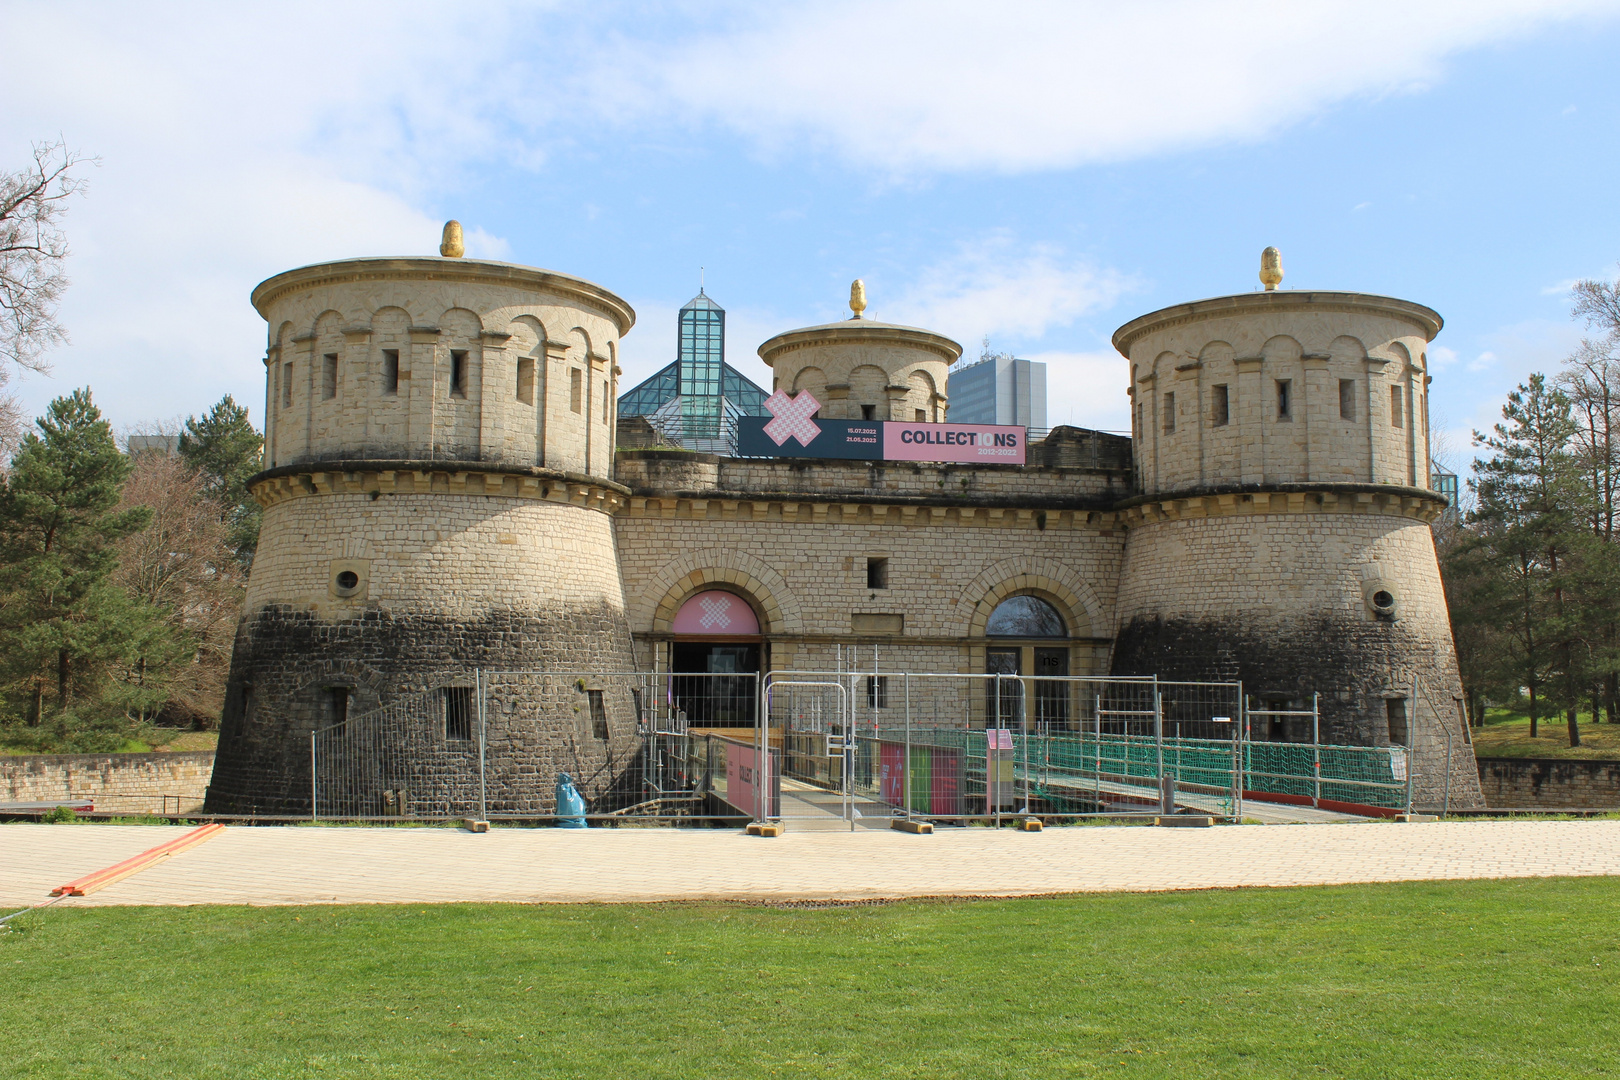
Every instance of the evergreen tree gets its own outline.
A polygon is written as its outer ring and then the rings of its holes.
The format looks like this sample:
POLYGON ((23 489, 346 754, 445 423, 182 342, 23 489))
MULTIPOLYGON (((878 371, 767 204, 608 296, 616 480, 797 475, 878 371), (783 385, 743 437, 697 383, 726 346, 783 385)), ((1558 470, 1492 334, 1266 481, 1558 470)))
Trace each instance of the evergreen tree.
POLYGON ((1493 618, 1507 632, 1514 646, 1506 660, 1507 676, 1529 690, 1531 737, 1535 737, 1543 697, 1569 708, 1571 745, 1580 742, 1573 711, 1590 664, 1580 619, 1577 550, 1585 533, 1580 517, 1579 472, 1570 446, 1577 430, 1569 397, 1538 373, 1510 394, 1491 436, 1475 432, 1475 443, 1494 451, 1492 458, 1474 461, 1479 543, 1487 545, 1497 573, 1486 575, 1478 597, 1486 618, 1493 618))
POLYGON ((117 566, 116 541, 145 527, 152 516, 147 508, 118 509, 121 485, 130 468, 86 389, 54 401, 22 442, 0 487, 0 670, 10 712, 34 728, 50 727, 34 737, 64 747, 111 750, 163 700, 162 679, 181 650, 156 607, 132 598, 109 580, 117 566))
POLYGON ((189 417, 179 439, 179 454, 202 476, 207 494, 224 506, 231 543, 244 569, 251 564, 259 533, 262 509, 247 489, 247 480, 261 469, 262 436, 250 423, 247 409, 239 405, 227 394, 203 418, 189 417))

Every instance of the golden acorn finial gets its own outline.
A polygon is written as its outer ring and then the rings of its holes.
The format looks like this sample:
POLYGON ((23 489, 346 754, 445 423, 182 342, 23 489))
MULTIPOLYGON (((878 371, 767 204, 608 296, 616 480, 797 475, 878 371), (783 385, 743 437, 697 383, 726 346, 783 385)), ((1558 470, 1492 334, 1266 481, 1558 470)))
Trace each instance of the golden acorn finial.
POLYGON ((1274 291, 1283 279, 1284 273, 1281 262, 1280 251, 1275 247, 1266 247, 1262 253, 1259 278, 1267 291, 1274 291))
POLYGON ((450 220, 445 223, 439 252, 441 256, 449 258, 460 258, 464 256, 465 251, 462 227, 458 220, 450 220))
POLYGON ((860 279, 856 279, 851 283, 849 305, 853 313, 853 318, 860 319, 867 305, 864 281, 860 279))

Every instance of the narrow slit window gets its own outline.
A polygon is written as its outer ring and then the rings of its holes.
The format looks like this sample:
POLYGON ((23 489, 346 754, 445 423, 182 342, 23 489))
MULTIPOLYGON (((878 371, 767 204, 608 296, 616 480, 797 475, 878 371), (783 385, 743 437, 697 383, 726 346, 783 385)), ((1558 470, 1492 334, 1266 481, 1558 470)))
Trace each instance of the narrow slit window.
POLYGON ((463 350, 452 350, 450 354, 450 396, 465 398, 467 394, 467 352, 463 350))
POLYGON ((889 559, 885 557, 872 557, 867 559, 867 588, 875 590, 889 588, 889 559))
POLYGON ((1392 386, 1391 391, 1391 427, 1399 428, 1404 425, 1403 395, 1401 386, 1392 386))
POLYGON ((336 354, 325 354, 323 358, 322 371, 322 400, 329 400, 335 398, 337 394, 338 366, 338 358, 336 354))
POLYGON ((592 727, 593 738, 606 742, 609 738, 609 728, 604 699, 604 691, 597 689, 587 691, 587 695, 592 727))
POLYGON ((610 406, 611 402, 609 390, 609 383, 605 380, 602 384, 602 423, 607 424, 610 420, 610 406))
POLYGON ((1164 393, 1163 398, 1163 407, 1162 426, 1165 434, 1174 434, 1176 417, 1175 410, 1175 393, 1164 393))
POLYGON ((869 421, 876 419, 876 406, 871 404, 864 404, 861 406, 862 420, 869 421))
POLYGON ((1277 380, 1276 384, 1277 392, 1277 415, 1279 420, 1290 420, 1292 403, 1291 396, 1291 380, 1277 380))
POLYGON ((282 394, 282 365, 279 364, 275 366, 273 374, 274 381, 271 402, 272 406, 280 406, 282 394))
POLYGON ((866 700, 868 708, 888 708, 888 677, 881 675, 865 677, 866 700))
POLYGON ((472 687, 442 687, 441 691, 444 713, 445 736, 447 740, 466 741, 472 739, 473 717, 473 704, 472 687))
POLYGON ((577 367, 570 370, 570 410, 580 414, 583 410, 583 371, 577 367))
POLYGON ((340 727, 346 723, 348 715, 350 688, 339 686, 326 688, 326 714, 327 725, 331 727, 340 727))
POLYGON ((397 395, 399 379, 399 349, 386 349, 381 352, 383 357, 382 376, 382 394, 387 395, 397 395))
POLYGON ((524 404, 533 405, 535 394, 535 359, 531 357, 518 359, 516 395, 518 400, 524 404))
POLYGON ((1386 702, 1386 714, 1389 744, 1393 746, 1407 746, 1408 732, 1407 703, 1405 698, 1388 698, 1386 702))
POLYGON ((1230 420, 1230 411, 1229 388, 1227 384, 1220 384, 1213 387, 1212 398, 1212 426, 1226 426, 1230 420))
POLYGON ((292 406, 292 395, 294 371, 294 364, 289 362, 284 365, 285 376, 282 385, 282 407, 288 407, 292 406))
POLYGON ((1352 421, 1356 419, 1356 380, 1340 379, 1339 384, 1339 411, 1342 420, 1352 421))

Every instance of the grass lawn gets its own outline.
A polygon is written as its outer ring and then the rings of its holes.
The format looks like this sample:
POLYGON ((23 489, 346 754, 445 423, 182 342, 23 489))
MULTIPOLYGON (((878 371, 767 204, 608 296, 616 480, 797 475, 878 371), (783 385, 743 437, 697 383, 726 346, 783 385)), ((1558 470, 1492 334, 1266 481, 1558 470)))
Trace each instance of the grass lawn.
POLYGON ((1486 725, 1473 731, 1476 755, 1482 757, 1545 757, 1620 760, 1620 724, 1592 723, 1589 713, 1577 714, 1582 746, 1575 748, 1569 746, 1567 722, 1564 717, 1541 717, 1538 721, 1538 738, 1529 738, 1529 717, 1521 710, 1491 708, 1486 711, 1486 725))
POLYGON ((21 917, 0 939, 0 1059, 5 1077, 372 1078, 940 1077, 961 1080, 1000 1077, 1594 1077, 1620 1074, 1620 879, 1589 878, 1087 897, 986 902, 915 902, 815 910, 716 905, 50 909, 21 917))

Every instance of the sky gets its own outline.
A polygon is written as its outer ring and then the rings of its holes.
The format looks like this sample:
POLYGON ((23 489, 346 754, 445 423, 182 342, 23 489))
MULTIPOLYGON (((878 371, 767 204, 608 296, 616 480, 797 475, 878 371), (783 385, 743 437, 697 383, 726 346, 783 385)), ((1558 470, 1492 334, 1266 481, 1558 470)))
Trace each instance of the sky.
POLYGON ((879 0, 794 3, 327 3, 0 3, 8 60, 0 69, 0 170, 22 168, 32 143, 57 139, 98 160, 68 218, 71 284, 60 313, 72 341, 52 353, 53 374, 12 381, 28 410, 84 384, 119 429, 153 429, 233 395, 261 421, 265 327, 247 300, 255 283, 288 268, 340 257, 435 253, 444 219, 463 222, 469 254, 584 276, 625 297, 639 314, 621 349, 625 390, 675 358, 675 313, 700 284, 728 311, 728 362, 767 387, 756 346, 778 332, 844 317, 850 280, 866 280, 870 317, 943 331, 976 357, 983 345, 1048 363, 1049 422, 1126 429, 1126 366, 1108 343, 1115 327, 1163 305, 1256 289, 1260 249, 1280 247, 1289 288, 1378 292, 1433 306, 1447 322, 1431 351, 1437 455, 1466 468, 1470 431, 1496 422, 1504 395, 1533 371, 1554 371, 1584 333, 1569 317, 1571 282, 1619 273, 1620 0, 1299 0, 1295 3, 879 0))

